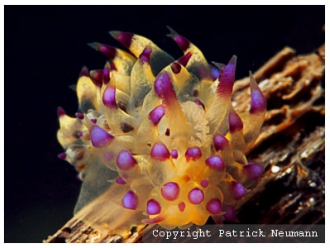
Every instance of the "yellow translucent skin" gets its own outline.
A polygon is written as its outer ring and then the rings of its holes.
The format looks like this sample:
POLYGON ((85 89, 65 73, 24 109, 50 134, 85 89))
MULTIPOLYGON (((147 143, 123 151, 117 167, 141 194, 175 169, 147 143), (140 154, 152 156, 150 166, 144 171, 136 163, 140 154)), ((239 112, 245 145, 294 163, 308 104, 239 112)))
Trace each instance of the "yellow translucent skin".
MULTIPOLYGON (((217 199, 224 205, 232 205, 235 201, 230 190, 232 181, 247 185, 252 181, 242 171, 247 162, 244 152, 253 144, 260 130, 264 117, 265 109, 252 113, 238 113, 243 123, 243 129, 230 133, 228 117, 230 113, 236 113, 230 101, 231 95, 217 93, 219 79, 211 80, 210 67, 199 49, 191 43, 183 54, 192 53, 191 57, 186 65, 181 65, 180 73, 174 74, 171 67, 174 60, 149 40, 141 36, 133 35, 129 48, 134 56, 118 49, 116 57, 112 61, 117 70, 109 70, 110 82, 99 87, 95 85, 90 77, 84 75, 79 78, 76 89, 81 113, 84 112, 84 119, 73 118, 63 114, 59 116, 60 128, 57 135, 59 141, 66 151, 66 160, 73 165, 82 175, 91 192, 82 190, 79 200, 86 206, 76 213, 77 217, 100 232, 121 233, 133 226, 140 226, 144 223, 158 224, 167 229, 187 227, 192 224, 203 225, 211 215, 218 224, 223 218, 224 211, 213 215, 208 211, 206 206, 210 199, 217 199), (155 90, 154 85, 156 76, 165 72, 169 75, 176 96, 169 101, 160 97, 155 90), (96 125, 113 136, 112 142, 102 147, 94 147, 90 138, 90 130, 96 125), (124 150, 129 151, 138 163, 132 170, 122 170, 115 164, 118 153, 124 150), (151 156, 151 150, 155 143, 163 143, 170 152, 175 149, 178 153, 177 159, 172 156, 163 160, 156 159, 151 156), (166 200, 160 191, 167 182, 176 182, 180 188, 179 194, 175 200, 166 200), (102 97, 108 87, 115 88, 117 108, 110 108, 104 105, 102 97), (226 168, 219 171, 212 169, 204 162, 212 155, 219 155, 225 163, 226 168), (134 210, 123 207, 123 197, 129 191, 135 192, 139 203, 134 210), (164 106, 165 114, 156 126, 149 120, 149 113, 158 106, 164 106), (213 140, 214 134, 221 134, 227 138, 230 144, 218 152, 214 147, 213 140), (203 192, 204 197, 201 203, 194 204, 189 200, 188 193, 196 187, 203 192), (147 202, 152 199, 161 205, 161 211, 153 215, 146 214, 147 202), (193 147, 199 147, 202 155, 197 159, 190 159, 185 156, 187 149, 193 147), (146 47, 151 50, 150 63, 142 61, 139 57, 146 47), (114 181, 119 176, 125 180, 127 184, 119 184, 114 181), (202 70, 208 72, 202 76, 197 73, 202 70), (200 100, 204 106, 195 103, 196 98, 200 100), (200 185, 203 180, 207 181, 209 185, 200 185), (85 106, 93 106, 88 111, 85 106), (95 124, 90 120, 97 119, 95 124), (153 68, 164 68, 159 70, 153 68), (185 207, 180 209, 179 205, 185 207)), ((251 89, 259 88, 251 75, 251 89)), ((229 62, 236 63, 236 56, 229 62)), ((105 67, 110 67, 108 62, 105 67)))

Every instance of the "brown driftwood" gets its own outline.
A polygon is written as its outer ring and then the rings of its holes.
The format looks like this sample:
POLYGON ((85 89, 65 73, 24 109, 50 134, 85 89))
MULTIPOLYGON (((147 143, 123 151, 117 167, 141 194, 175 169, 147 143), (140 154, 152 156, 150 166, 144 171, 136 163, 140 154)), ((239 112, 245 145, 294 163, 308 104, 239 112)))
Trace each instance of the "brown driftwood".
MULTIPOLYGON (((262 131, 253 148, 249 151, 248 160, 257 162, 266 166, 265 172, 252 189, 236 206, 238 220, 242 223, 251 224, 323 224, 325 216, 324 190, 325 174, 325 116, 324 93, 324 77, 325 45, 319 48, 317 53, 299 56, 290 48, 285 48, 268 61, 265 65, 258 70, 254 75, 267 99, 268 103, 268 109, 262 131)), ((102 235, 86 225, 81 221, 74 218, 69 221, 57 232, 44 242, 138 242, 141 238, 142 234, 148 236, 148 227, 140 229, 132 228, 126 237, 115 235, 102 235)), ((248 77, 235 82, 233 101, 234 106, 239 111, 247 110, 249 103, 248 77)))

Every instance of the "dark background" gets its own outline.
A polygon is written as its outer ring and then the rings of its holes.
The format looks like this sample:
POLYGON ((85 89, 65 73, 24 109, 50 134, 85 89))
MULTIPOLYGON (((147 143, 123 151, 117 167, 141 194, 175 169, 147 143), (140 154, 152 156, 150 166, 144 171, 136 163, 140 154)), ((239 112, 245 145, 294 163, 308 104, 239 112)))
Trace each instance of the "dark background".
POLYGON ((68 86, 76 83, 81 68, 85 65, 90 69, 102 69, 105 63, 105 57, 86 46, 87 43, 96 41, 123 48, 107 34, 110 29, 133 32, 147 37, 175 57, 181 56, 181 51, 171 39, 166 37, 168 25, 187 38, 200 48, 208 60, 227 63, 233 54, 238 55, 238 65, 236 77, 240 78, 248 75, 248 70, 256 71, 264 62, 286 45, 296 49, 297 53, 307 53, 316 50, 324 41, 323 26, 325 22, 325 6, 155 6, 100 6, 96 7, 46 6, 5 6, 5 158, 5 187, 4 216, 5 242, 40 242, 55 232, 72 217, 73 208, 79 192, 80 182, 73 167, 56 157, 63 151, 56 138, 56 133, 59 126, 56 112, 57 106, 62 106, 68 114, 73 116, 77 109, 77 102, 75 94, 68 86))

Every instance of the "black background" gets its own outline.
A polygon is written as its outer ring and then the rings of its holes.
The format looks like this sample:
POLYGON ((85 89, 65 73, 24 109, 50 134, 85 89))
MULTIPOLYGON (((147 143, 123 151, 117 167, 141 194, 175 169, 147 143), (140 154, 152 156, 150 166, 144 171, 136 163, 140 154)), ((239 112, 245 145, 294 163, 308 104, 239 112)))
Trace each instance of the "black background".
POLYGON ((168 25, 187 38, 200 48, 208 60, 226 63, 234 53, 238 56, 237 78, 248 76, 248 70, 255 71, 269 58, 286 45, 296 49, 297 53, 307 53, 313 51, 324 42, 323 26, 325 22, 325 6, 155 6, 63 6, 5 6, 5 161, 5 242, 40 242, 49 235, 55 233, 72 215, 73 208, 79 192, 80 183, 73 168, 67 163, 58 159, 56 155, 63 151, 56 138, 58 123, 56 111, 58 106, 62 106, 70 116, 78 109, 75 93, 67 86, 75 84, 81 68, 85 65, 90 69, 102 69, 106 58, 86 46, 87 43, 97 41, 122 48, 107 32, 111 30, 117 30, 133 32, 147 37, 175 57, 181 56, 180 50, 170 38, 166 37, 168 25))

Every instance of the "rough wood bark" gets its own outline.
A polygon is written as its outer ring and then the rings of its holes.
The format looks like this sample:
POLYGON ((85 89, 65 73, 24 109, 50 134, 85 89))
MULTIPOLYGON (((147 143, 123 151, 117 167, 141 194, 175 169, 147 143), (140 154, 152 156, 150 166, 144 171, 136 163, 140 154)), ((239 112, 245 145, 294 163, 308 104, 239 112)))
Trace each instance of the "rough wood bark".
MULTIPOLYGON (((300 56, 296 56, 294 50, 290 48, 285 48, 268 61, 265 65, 258 70, 254 75, 266 97, 268 102, 268 109, 262 131, 253 148, 249 151, 248 160, 257 162, 266 166, 265 172, 252 189, 236 206, 238 220, 242 223, 251 224, 323 224, 325 215, 324 190, 325 175, 324 171, 325 157, 325 116, 324 93, 324 78, 325 46, 323 45, 314 53, 300 56)), ((126 237, 115 235, 102 235, 86 225, 81 221, 74 218, 69 221, 55 234, 48 237, 44 242, 138 242, 143 234, 148 235, 148 226, 139 230, 132 228, 126 237)), ((245 111, 249 105, 248 77, 236 82, 234 88, 233 104, 238 111, 245 111)))

